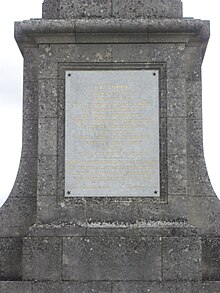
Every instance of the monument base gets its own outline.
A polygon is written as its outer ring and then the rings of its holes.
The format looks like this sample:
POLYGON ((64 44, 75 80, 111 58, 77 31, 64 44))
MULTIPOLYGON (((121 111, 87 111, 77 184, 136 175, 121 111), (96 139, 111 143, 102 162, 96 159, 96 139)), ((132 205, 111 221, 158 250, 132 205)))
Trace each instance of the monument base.
POLYGON ((0 211, 0 292, 5 293, 170 293, 220 293, 220 203, 212 189, 206 168, 202 144, 202 98, 201 67, 209 37, 209 21, 182 18, 181 0, 89 1, 45 0, 43 7, 44 18, 20 22, 15 24, 15 38, 24 57, 24 112, 22 158, 16 182, 7 202, 0 211))
POLYGON ((175 293, 179 292, 183 293, 216 293, 220 292, 220 282, 196 282, 192 281, 190 282, 184 281, 172 282, 174 281, 160 282, 145 282, 141 281, 127 282, 107 282, 109 281, 99 282, 96 281, 92 282, 68 282, 64 281, 58 282, 36 282, 0 282, 0 288, 1 292, 8 293, 38 293, 42 292, 53 293, 68 293, 73 292, 80 293, 84 292, 85 293, 93 292, 100 293, 140 293, 149 292, 153 293, 164 292, 175 293))

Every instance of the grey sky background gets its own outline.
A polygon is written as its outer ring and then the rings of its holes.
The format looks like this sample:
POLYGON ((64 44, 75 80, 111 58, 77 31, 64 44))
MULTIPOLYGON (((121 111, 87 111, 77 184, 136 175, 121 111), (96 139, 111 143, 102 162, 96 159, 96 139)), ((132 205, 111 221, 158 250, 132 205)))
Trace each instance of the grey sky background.
MULTIPOLYGON (((13 37, 14 33, 14 21, 23 20, 33 18, 41 18, 41 7, 43 0, 15 0, 13 1, 4 1, 1 5, 2 11, 0 21, 1 35, 0 58, 0 72, 1 76, 0 81, 0 207, 7 198, 15 180, 19 164, 21 149, 22 109, 22 74, 23 60, 20 52, 13 37)), ((220 198, 220 173, 219 169, 220 163, 220 109, 219 78, 220 58, 219 54, 220 50, 219 33, 220 24, 219 11, 219 0, 183 0, 184 16, 202 19, 207 19, 211 21, 211 37, 204 61, 203 66, 203 117, 204 139, 204 147, 207 166, 210 177, 214 188, 220 198)))

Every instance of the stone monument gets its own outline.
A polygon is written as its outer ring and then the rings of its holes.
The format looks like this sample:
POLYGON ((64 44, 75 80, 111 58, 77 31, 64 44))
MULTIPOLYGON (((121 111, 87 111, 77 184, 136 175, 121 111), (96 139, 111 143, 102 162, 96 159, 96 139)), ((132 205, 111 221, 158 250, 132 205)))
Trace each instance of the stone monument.
POLYGON ((19 170, 12 192, 0 211, 0 293, 91 293, 132 293, 157 292, 215 293, 220 292, 220 203, 213 190, 208 177, 203 153, 202 128, 201 67, 209 37, 209 22, 182 17, 182 4, 180 0, 94 0, 90 1, 66 0, 45 0, 43 4, 43 18, 15 23, 15 37, 24 59, 23 147, 19 170))

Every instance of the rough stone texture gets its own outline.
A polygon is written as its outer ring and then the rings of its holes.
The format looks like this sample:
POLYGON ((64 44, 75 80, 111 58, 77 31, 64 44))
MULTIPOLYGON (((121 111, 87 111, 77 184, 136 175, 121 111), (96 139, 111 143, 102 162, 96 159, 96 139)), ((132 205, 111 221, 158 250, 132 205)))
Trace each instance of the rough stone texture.
POLYGON ((52 118, 57 117, 58 99, 58 83, 56 79, 41 79, 39 82, 39 117, 44 118, 52 118), (47 98, 50 97, 49 99, 47 98))
POLYGON ((191 293, 191 284, 186 282, 177 282, 179 283, 171 282, 162 283, 156 282, 119 282, 114 284, 113 285, 113 293, 161 293, 159 292, 168 293, 175 293, 179 292, 184 293, 191 293))
MULTIPOLYGON (((29 282, 23 282, 25 281, 19 282, 1 282, 0 280, 0 292, 5 293, 32 293, 32 284, 29 282)), ((44 292, 46 293, 46 291, 44 292)))
POLYGON ((38 200, 37 211, 37 220, 43 223, 49 223, 53 222, 58 223, 73 223, 77 224, 77 222, 80 226, 80 223, 85 224, 86 212, 85 202, 83 201, 68 202, 64 200, 60 201, 62 202, 57 202, 57 197, 53 195, 49 196, 39 196, 38 200))
POLYGON ((38 282, 33 285, 33 293, 74 293, 88 293, 92 292, 97 293, 111 293, 111 283, 109 282, 96 282, 92 281, 87 283, 83 282, 84 283, 76 282, 62 282, 58 283, 52 282, 38 282))
POLYGON ((209 36, 209 23, 205 21, 181 18, 181 1, 117 1, 83 1, 54 1, 48 0, 43 3, 43 20, 38 19, 15 23, 15 34, 19 47, 24 57, 24 112, 22 157, 19 172, 11 195, 0 211, 0 280, 11 280, 15 282, 0 282, 0 291, 4 293, 58 293, 62 292, 91 293, 115 293, 174 292, 193 293, 220 292, 219 236, 220 232, 220 204, 211 186, 205 165, 202 142, 201 66, 209 36), (160 127, 161 197, 157 199, 135 198, 79 198, 64 198, 65 94, 65 70, 144 69, 158 69, 160 73, 160 127))
POLYGON ((110 282, 91 282, 87 283, 71 282, 66 282, 66 284, 62 287, 64 293, 73 293, 71 292, 84 293, 96 292, 99 293, 108 293, 112 292, 111 286, 112 288, 112 286, 110 282))
POLYGON ((180 195, 176 196, 170 196, 169 199, 169 203, 163 202, 160 203, 156 202, 152 202, 150 203, 144 200, 140 201, 137 203, 138 209, 138 213, 140 221, 144 220, 149 221, 157 221, 178 222, 183 222, 187 221, 187 200, 185 196, 181 196, 180 195))
POLYGON ((48 281, 40 282, 0 282, 0 289, 2 293, 62 293, 89 293, 93 292, 98 293, 162 293, 174 293, 178 292, 185 293, 219 293, 220 289, 220 282, 184 282, 180 281, 176 282, 145 282, 141 281, 123 282, 96 282, 92 281, 88 282, 52 282, 48 281))
POLYGON ((171 237, 167 238, 163 238, 163 250, 164 254, 163 259, 163 276, 164 280, 200 280, 201 278, 201 269, 200 271, 201 263, 201 245, 200 241, 196 238, 190 237, 191 238, 183 237, 171 237))
POLYGON ((1 228, 0 233, 1 237, 18 237, 24 234, 29 226, 33 224, 35 219, 33 216, 36 215, 36 198, 32 197, 14 196, 11 195, 4 204, 1 209, 0 218, 1 228))
POLYGON ((0 266, 0 280, 15 280, 20 279, 22 278, 21 269, 21 259, 22 243, 20 239, 18 238, 11 239, 9 238, 1 238, 0 241, 0 261, 1 259, 0 266))
POLYGON ((161 240, 159 238, 118 238, 114 237, 86 238, 81 238, 76 237, 63 239, 63 276, 64 280, 79 280, 83 281, 90 280, 161 280, 161 240))
POLYGON ((220 238, 207 238, 202 240, 202 252, 203 272, 202 270, 203 276, 203 280, 211 281, 216 280, 220 280, 220 269, 219 271, 220 265, 220 252, 219 248, 220 242, 220 238))
POLYGON ((58 293, 63 292, 62 289, 62 283, 54 282, 55 281, 47 282, 43 281, 45 282, 38 282, 34 283, 33 288, 33 293, 58 293))
POLYGON ((205 164, 205 161, 204 156, 199 156, 191 157, 192 156, 188 157, 188 168, 187 172, 188 176, 188 192, 189 192, 191 196, 199 197, 200 196, 211 196, 216 197, 215 193, 212 187, 205 164))
POLYGON ((49 0, 45 0, 43 4, 43 18, 48 19, 55 19, 88 18, 92 17, 103 18, 107 18, 111 17, 122 18, 126 19, 129 18, 136 18, 140 17, 147 18, 177 18, 182 16, 182 4, 180 0, 168 0, 164 1, 160 0, 143 0, 139 1, 135 0, 126 1, 122 0, 104 0, 100 1, 96 0, 93 0, 88 3, 87 1, 74 0, 57 0, 53 1, 49 0))
POLYGON ((220 282, 206 282, 202 283, 196 283, 192 284, 192 291, 190 292, 195 293, 211 293, 209 292, 215 293, 219 293, 220 291, 220 282))
POLYGON ((204 196, 193 197, 189 199, 188 206, 189 220, 197 227, 199 234, 203 236, 203 237, 214 236, 219 236, 220 226, 219 216, 220 217, 219 199, 215 197, 211 196, 208 195, 204 196))
POLYGON ((31 238, 28 237, 24 238, 23 255, 23 266, 22 270, 23 274, 23 280, 48 280, 55 281, 60 280, 61 276, 61 239, 57 237, 58 238, 52 237, 43 237, 39 238, 35 237, 31 238))
POLYGON ((176 155, 169 155, 168 158, 168 190, 169 194, 178 195, 186 195, 187 189, 187 160, 186 156, 176 155))
POLYGON ((39 196, 44 195, 49 195, 47 196, 56 195, 57 193, 57 187, 56 189, 57 183, 57 168, 56 170, 57 164, 57 157, 55 156, 39 156, 38 163, 38 194, 39 196))

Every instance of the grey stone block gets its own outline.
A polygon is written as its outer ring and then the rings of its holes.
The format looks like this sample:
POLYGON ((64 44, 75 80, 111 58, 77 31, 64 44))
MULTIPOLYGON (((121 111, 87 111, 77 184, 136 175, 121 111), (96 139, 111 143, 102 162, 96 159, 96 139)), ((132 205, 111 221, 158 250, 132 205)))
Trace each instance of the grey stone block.
POLYGON ((170 0, 163 2, 165 1, 151 0, 144 1, 132 0, 126 1, 112 0, 113 8, 113 9, 112 13, 114 17, 123 18, 124 19, 130 18, 134 19, 139 18, 170 18, 181 17, 182 15, 181 1, 171 1, 170 0))
POLYGON ((97 0, 93 0, 88 3, 87 1, 83 2, 79 0, 74 1, 74 6, 71 0, 61 0, 60 8, 60 18, 63 19, 67 18, 69 19, 86 17, 84 18, 95 17, 102 17, 100 18, 110 17, 112 9, 112 5, 111 1, 107 0, 102 0, 101 2, 97 0))
POLYGON ((201 272, 200 268, 201 262, 201 245, 200 240, 196 237, 163 237, 163 276, 164 280, 201 280, 201 272))
POLYGON ((132 43, 148 43, 149 39, 149 37, 148 33, 99 33, 80 33, 76 34, 76 43, 84 44, 89 43, 95 44, 96 43, 103 43, 109 44, 107 43, 115 44, 122 43, 120 44, 126 43, 130 43, 132 38, 132 43))
POLYGON ((36 177, 37 179, 37 163, 35 158, 21 158, 18 173, 13 187, 10 196, 13 197, 20 197, 18 196, 25 197, 34 197, 36 196, 37 186, 36 177))
POLYGON ((60 206, 58 205, 56 196, 52 195, 53 196, 39 196, 37 204, 37 219, 39 222, 46 223, 59 222, 60 218, 60 206))
POLYGON ((135 200, 129 199, 104 198, 104 199, 97 198, 91 199, 89 198, 86 202, 87 229, 87 235, 90 236, 123 236, 134 235, 134 232, 132 228, 132 223, 135 223, 138 218, 137 207, 137 203, 135 200))
POLYGON ((25 237, 23 240, 23 280, 51 280, 55 281, 60 280, 61 276, 61 239, 57 237, 25 237))
POLYGON ((56 282, 51 282, 46 281, 42 282, 35 282, 33 285, 33 293, 85 293, 92 293, 90 292, 99 293, 111 293, 111 283, 109 282, 96 282, 92 281, 86 282, 70 282, 66 281, 56 282))
POLYGON ((36 120, 38 117, 37 112, 38 114, 38 82, 34 80, 25 80, 23 84, 23 89, 24 87, 23 94, 23 120, 25 121, 29 119, 30 120, 36 120))
POLYGON ((160 113, 159 111, 160 118, 160 123, 162 118, 165 122, 168 115, 168 101, 167 86, 167 82, 166 77, 165 79, 166 73, 164 72, 161 74, 159 86, 160 90, 159 107, 160 113))
POLYGON ((139 215, 138 219, 141 221, 151 221, 155 222, 159 221, 178 222, 185 222, 187 218, 187 198, 179 195, 180 196, 172 196, 168 197, 168 201, 160 202, 149 202, 149 200, 143 200, 139 202, 138 203, 138 215, 139 215))
MULTIPOLYGON (((164 19, 150 19, 148 20, 149 26, 149 32, 152 33, 158 33, 160 37, 160 33, 171 32, 173 32, 175 36, 176 34, 183 38, 181 43, 186 40, 185 38, 185 34, 192 33, 194 33, 199 34, 201 29, 203 28, 203 26, 207 28, 207 22, 202 20, 196 20, 190 17, 189 18, 175 19, 174 18, 168 19, 170 18, 164 19)), ((188 36, 187 41, 192 40, 190 36, 188 36)), ((196 45, 198 44, 196 41, 195 43, 191 43, 196 45)), ((160 41, 164 42, 163 37, 160 41)), ((208 38, 208 34, 206 34, 207 39, 208 38)))
MULTIPOLYGON (((40 44, 42 40, 46 40, 46 39, 50 41, 53 40, 52 43, 56 43, 55 41, 61 39, 55 34, 61 32, 66 33, 70 33, 71 36, 74 31, 75 27, 75 21, 73 20, 59 20, 47 19, 47 20, 39 18, 32 18, 29 20, 27 20, 15 22, 15 35, 17 42, 22 41, 20 42, 25 41, 22 39, 20 40, 19 37, 22 33, 23 37, 27 37, 26 41, 29 40, 30 42, 30 38, 27 38, 34 34, 35 34, 35 40, 40 42, 40 44), (18 33, 18 37, 17 39, 17 35, 18 33)), ((66 39, 64 35, 63 34, 62 38, 64 41, 66 39)), ((74 42, 74 38, 72 38, 71 41, 74 42)), ((47 42, 47 44, 49 43, 51 42, 47 42)))
POLYGON ((192 286, 192 293, 219 293, 220 291, 220 282, 202 282, 200 283, 194 283, 192 286))
POLYGON ((196 226, 200 235, 205 235, 218 236, 220 233, 220 221, 218 220, 220 216, 220 202, 218 198, 216 197, 208 197, 208 195, 207 195, 203 197, 193 197, 189 198, 188 209, 189 219, 190 223, 196 226))
POLYGON ((62 282, 58 283, 59 282, 53 282, 46 281, 42 282, 34 282, 33 287, 33 293, 63 293, 62 288, 62 282))
POLYGON ((59 19, 60 0, 45 0, 42 5, 42 17, 45 19, 59 19))
POLYGON ((186 156, 173 155, 169 155, 168 158, 168 191, 169 195, 178 195, 178 194, 182 195, 186 195, 187 189, 187 160, 186 156))
POLYGON ((160 238, 133 238, 111 237, 81 237, 83 238, 76 237, 72 238, 68 237, 63 239, 63 276, 64 280, 80 280, 78 281, 94 280, 161 280, 161 242, 160 238))
POLYGON ((58 66, 56 61, 57 57, 54 56, 56 56, 54 53, 54 45, 49 44, 44 44, 39 46, 39 77, 42 79, 50 79, 59 77, 57 72, 58 70, 58 66))
MULTIPOLYGON (((209 26, 207 22, 189 19, 176 19, 182 16, 181 0, 111 0, 97 1, 45 0, 43 6, 43 17, 49 19, 64 18, 68 20, 31 20, 16 24, 16 39, 25 58, 24 69, 24 130, 22 160, 20 171, 11 196, 1 210, 0 219, 0 234, 4 236, 17 235, 29 235, 24 239, 23 270, 25 280, 39 280, 32 283, 34 293, 87 292, 113 293, 174 292, 192 293, 190 286, 203 292, 216 290, 217 284, 193 282, 188 281, 201 279, 200 254, 200 243, 196 234, 196 228, 189 225, 187 220, 199 228, 199 233, 211 236, 203 239, 203 276, 208 280, 219 278, 219 254, 218 250, 220 229, 219 216, 219 203, 213 194, 202 154, 201 101, 201 65, 204 52, 209 35, 209 26), (65 98, 64 73, 66 69, 93 69, 92 65, 101 65, 108 62, 108 69, 118 69, 118 63, 123 63, 124 68, 138 68, 140 63, 149 68, 155 65, 160 71, 160 82, 161 100, 160 106, 161 176, 161 197, 157 199, 129 198, 107 199, 84 199, 64 198, 64 138, 65 98), (174 282, 160 282, 163 278, 174 282), (147 279, 154 282, 142 282, 147 279), (172 19, 160 19, 164 17, 172 19)), ((31 283, 0 284, 7 292, 31 290, 31 283)), ((3 251, 1 272, 11 271, 10 254, 7 249, 3 251)))
POLYGON ((46 180, 45 177, 41 176, 42 177, 38 177, 38 196, 56 196, 57 194, 57 184, 56 179, 52 180, 46 180))
POLYGON ((184 79, 168 79, 167 82, 167 116, 170 117, 186 117, 186 104, 185 87, 185 83, 184 79))
POLYGON ((146 1, 141 0, 141 1, 134 0, 126 2, 115 0, 108 1, 108 0, 101 1, 94 0, 88 5, 87 1, 83 2, 76 0, 73 5, 71 0, 62 0, 53 2, 50 0, 46 0, 43 4, 43 18, 47 19, 47 18, 51 19, 66 18, 70 19, 75 18, 88 18, 92 17, 101 18, 107 18, 114 17, 126 19, 129 18, 136 18, 140 17, 145 18, 176 18, 182 16, 182 8, 181 1, 177 0, 173 1, 170 0, 162 1, 159 0, 155 1, 150 0, 146 1))
POLYGON ((57 195, 57 156, 40 156, 38 160, 38 195, 49 195, 49 196, 53 195, 57 195))
POLYGON ((13 236, 18 237, 24 234, 29 226, 33 224, 36 214, 36 198, 32 197, 27 197, 21 196, 17 197, 10 196, 1 208, 0 213, 0 237, 11 237, 13 236))
POLYGON ((39 81, 39 117, 44 118, 48 117, 46 118, 53 117, 53 118, 57 117, 58 97, 58 80, 56 79, 42 79, 40 80, 39 81))
POLYGON ((22 274, 21 270, 22 252, 22 243, 21 239, 17 238, 0 238, 0 280, 17 280, 21 279, 21 274, 22 274))
POLYGON ((184 52, 185 48, 184 45, 177 45, 163 44, 163 48, 158 44, 113 44, 113 62, 145 62, 152 63, 156 62, 161 63, 166 63, 167 71, 167 77, 172 79, 185 78, 184 74, 185 70, 184 65, 184 52))
POLYGON ((65 199, 61 201, 58 201, 56 196, 41 196, 38 198, 37 217, 38 221, 44 223, 62 223, 60 222, 66 223, 70 223, 83 226, 84 226, 85 229, 85 222, 86 224, 85 217, 85 202, 83 201, 78 201, 74 202, 74 200, 73 200, 69 202, 65 199))
POLYGON ((124 223, 128 222, 132 223, 133 221, 134 223, 137 218, 137 210, 136 201, 132 199, 128 199, 124 200, 118 198, 118 199, 107 198, 101 199, 96 198, 92 199, 88 199, 86 205, 86 211, 87 219, 88 223, 103 222, 124 222, 124 223))
POLYGON ((39 120, 38 133, 38 143, 39 147, 38 148, 39 154, 44 156, 47 155, 52 156, 56 156, 57 154, 57 119, 55 118, 40 118, 39 120))
POLYGON ((195 45, 195 47, 188 46, 186 49, 185 66, 186 81, 201 81, 201 68, 203 57, 203 55, 202 48, 199 47, 195 45))
POLYGON ((188 129, 187 136, 187 143, 188 155, 191 156, 202 156, 203 154, 203 135, 202 124, 202 120, 192 119, 188 119, 187 124, 187 131, 188 129))
POLYGON ((220 281, 220 237, 215 237, 217 238, 204 238, 202 241, 202 276, 204 281, 220 281))
POLYGON ((39 66, 39 70, 40 78, 44 79, 51 78, 58 78, 58 62, 69 62, 67 63, 76 62, 98 62, 96 63, 103 62, 112 62, 112 49, 111 45, 99 44, 56 44, 52 44, 50 45, 40 45, 40 49, 39 53, 40 57, 39 66))
MULTIPOLYGON (((61 149, 59 144, 58 149, 58 154, 59 152, 58 158, 57 156, 58 163, 58 167, 57 174, 58 172, 57 181, 57 192, 60 198, 62 198, 65 194, 65 172, 64 174, 65 167, 65 163, 63 154, 64 154, 64 150, 61 149), (62 152, 62 155, 59 154, 61 154, 62 152)), ((64 147, 63 145, 62 148, 64 147)))
POLYGON ((188 157, 187 162, 188 160, 188 168, 187 172, 188 182, 188 194, 191 196, 198 196, 196 197, 203 196, 211 196, 216 197, 216 196, 210 181, 206 165, 204 156, 199 156, 201 157, 188 157))
POLYGON ((186 144, 187 140, 186 125, 186 118, 179 117, 175 117, 173 118, 168 118, 167 121, 168 126, 167 127, 167 137, 168 151, 168 155, 185 155, 186 153, 186 144))
POLYGON ((36 134, 38 128, 37 119, 33 118, 35 119, 24 119, 23 122, 22 142, 22 157, 37 157, 38 143, 38 138, 36 134))
POLYGON ((113 283, 113 293, 164 293, 191 293, 191 286, 190 282, 139 282, 120 282, 116 283, 113 283))
POLYGON ((0 280, 0 292, 5 293, 32 293, 32 286, 31 282, 18 281, 18 282, 15 281, 11 282, 9 281, 5 282, 1 282, 0 280))
MULTIPOLYGON (((58 156, 63 157, 64 157, 65 141, 65 81, 60 79, 58 82, 59 86, 58 105, 58 144, 57 146, 58 156)), ((64 164, 64 159, 63 162, 64 164)), ((59 174, 59 169, 58 172, 59 174)), ((64 166, 63 167, 64 169, 64 166)), ((62 171, 63 173, 63 170, 62 171)))
POLYGON ((77 52, 75 58, 78 60, 73 60, 72 62, 78 61, 79 62, 98 62, 96 63, 105 62, 111 62, 112 60, 112 46, 108 44, 84 44, 80 45, 77 45, 77 52))
POLYGON ((135 33, 137 34, 144 33, 148 34, 149 21, 145 19, 138 19, 134 20, 124 19, 123 21, 119 19, 108 19, 103 22, 103 20, 98 18, 93 18, 91 19, 76 19, 75 24, 75 28, 76 34, 80 34, 82 33, 87 35, 90 33, 93 35, 97 33, 98 34, 105 35, 103 34, 109 33, 111 36, 115 34, 121 34, 119 35, 126 34, 130 34, 130 35, 135 33))
POLYGON ((188 81, 186 84, 187 105, 187 116, 192 119, 196 119, 201 120, 202 118, 202 86, 201 81, 188 81))
POLYGON ((88 293, 92 292, 97 293, 110 293, 112 292, 111 287, 111 283, 109 282, 97 282, 91 281, 89 282, 64 282, 62 285, 62 292, 65 293, 70 293, 74 292, 81 293, 88 293))
POLYGON ((169 99, 168 97, 168 100, 167 105, 168 103, 167 112, 167 116, 170 117, 185 117, 186 115, 186 102, 185 97, 177 97, 179 98, 175 98, 169 99))
POLYGON ((24 56, 24 73, 23 80, 26 81, 38 81, 39 65, 38 66, 39 58, 39 52, 37 48, 28 48, 26 47, 22 49, 24 56))

